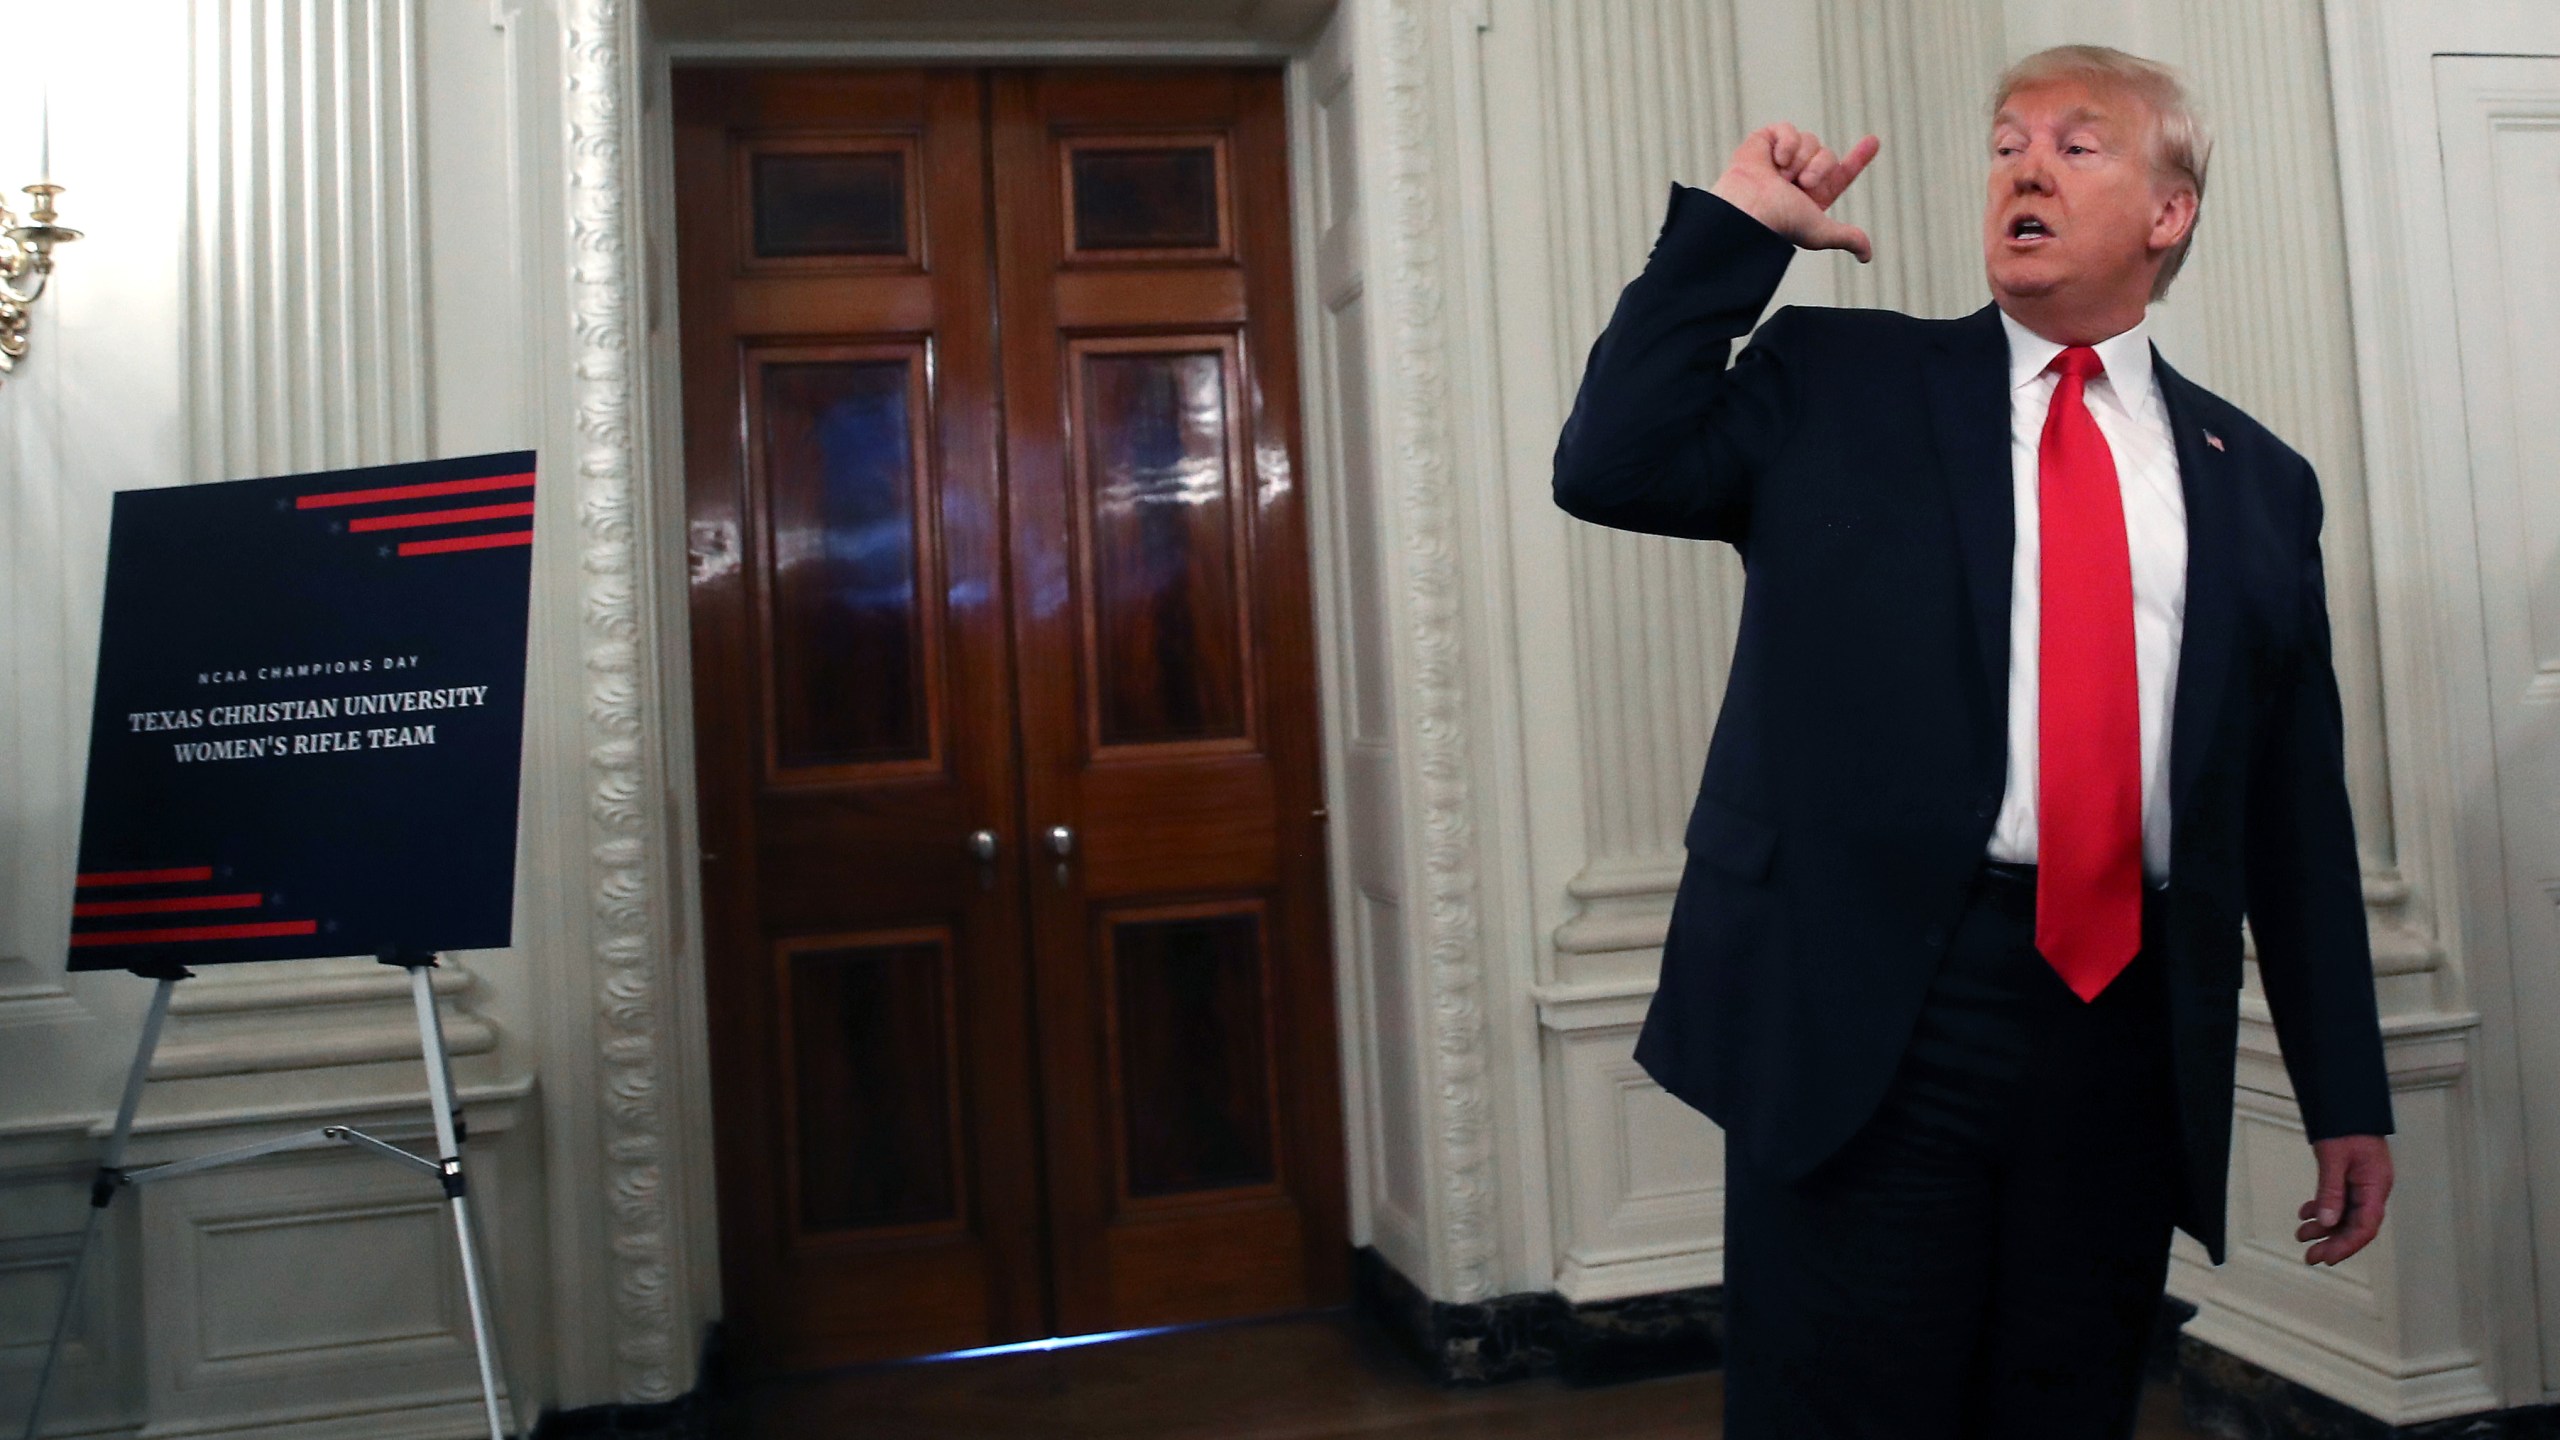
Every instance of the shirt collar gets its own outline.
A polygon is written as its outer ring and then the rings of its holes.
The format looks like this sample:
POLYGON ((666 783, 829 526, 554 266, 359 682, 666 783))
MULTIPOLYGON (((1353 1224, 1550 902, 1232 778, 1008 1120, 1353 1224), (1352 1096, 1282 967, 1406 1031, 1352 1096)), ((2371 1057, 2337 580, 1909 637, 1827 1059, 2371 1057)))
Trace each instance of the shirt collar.
MULTIPOLYGON (((2128 414, 2141 415, 2153 402, 2156 392, 2146 313, 2134 326, 2094 345, 2108 380, 2128 414)), ((2010 387, 2013 391, 2039 378, 2065 346, 2036 334, 2002 309, 1998 312, 2008 339, 2010 387)))

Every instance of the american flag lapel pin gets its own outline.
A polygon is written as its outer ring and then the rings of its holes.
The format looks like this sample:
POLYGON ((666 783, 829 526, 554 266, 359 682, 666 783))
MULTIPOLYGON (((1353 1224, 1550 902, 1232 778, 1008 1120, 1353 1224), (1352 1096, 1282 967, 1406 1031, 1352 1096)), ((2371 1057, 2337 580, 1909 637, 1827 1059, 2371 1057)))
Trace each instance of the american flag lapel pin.
POLYGON ((2222 452, 2226 450, 2223 440, 2217 435, 2209 430, 2204 432, 2204 437, 2207 443, 2218 452, 2222 452))

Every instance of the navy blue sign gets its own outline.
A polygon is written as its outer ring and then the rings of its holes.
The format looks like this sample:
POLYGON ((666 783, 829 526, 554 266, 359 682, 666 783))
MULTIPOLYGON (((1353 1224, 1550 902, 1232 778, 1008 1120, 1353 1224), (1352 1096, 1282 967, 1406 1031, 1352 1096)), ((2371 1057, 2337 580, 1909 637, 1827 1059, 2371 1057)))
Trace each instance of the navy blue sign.
POLYGON ((510 943, 535 480, 532 452, 116 494, 114 501, 69 967, 164 973, 175 967, 254 960, 502 947, 510 943))

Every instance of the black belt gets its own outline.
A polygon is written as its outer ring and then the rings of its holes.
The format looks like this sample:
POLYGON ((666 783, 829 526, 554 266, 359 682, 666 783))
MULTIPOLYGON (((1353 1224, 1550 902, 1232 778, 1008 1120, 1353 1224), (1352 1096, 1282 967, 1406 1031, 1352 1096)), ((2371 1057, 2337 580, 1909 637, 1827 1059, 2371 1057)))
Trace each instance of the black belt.
POLYGON ((1977 888, 1986 901, 2010 913, 2031 917, 2036 913, 2036 865, 1992 860, 1984 860, 1978 873, 1977 888))
MULTIPOLYGON (((1986 901, 2011 913, 2032 917, 2035 913, 2037 865, 1984 859, 1977 873, 1976 888, 1986 901)), ((2146 880, 2142 888, 2142 899, 2146 910, 2163 903, 2166 892, 2165 887, 2154 886, 2146 880)))

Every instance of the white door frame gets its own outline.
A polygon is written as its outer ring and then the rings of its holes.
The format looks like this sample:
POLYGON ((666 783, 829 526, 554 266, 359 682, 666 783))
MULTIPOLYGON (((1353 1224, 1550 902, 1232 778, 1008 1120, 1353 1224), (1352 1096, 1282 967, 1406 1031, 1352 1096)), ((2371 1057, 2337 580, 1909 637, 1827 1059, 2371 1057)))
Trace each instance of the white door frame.
MULTIPOLYGON (((1326 805, 1338 817, 1377 804, 1346 789, 1342 713, 1343 626, 1357 621, 1343 609, 1340 500, 1331 462, 1342 403, 1318 349, 1320 269, 1329 256, 1316 227, 1323 173, 1313 115, 1318 58, 1348 14, 1335 13, 1304 39, 1078 39, 1064 22, 1055 36, 993 39, 974 37, 966 0, 954 0, 947 36, 878 38, 851 20, 838 39, 644 41, 637 68, 644 96, 637 133, 625 132, 639 149, 638 236, 647 255, 647 374, 635 397, 632 432, 646 438, 633 507, 650 564, 662 577, 645 631, 654 647, 660 725, 666 738, 667 898, 683 940, 669 955, 669 975, 691 1016, 702 1015, 706 979, 700 929, 698 805, 694 782, 684 489, 673 214, 671 71, 677 65, 1146 63, 1195 64, 1282 63, 1285 74, 1293 259, 1304 445, 1302 455, 1316 623, 1326 805)), ((1351 923, 1345 825, 1336 824, 1327 855, 1352 1242, 1370 1239, 1371 1107, 1363 1102, 1374 1030, 1351 923)), ((686 1237, 694 1286, 706 1313, 718 1313, 717 1235, 708 1066, 683 1066, 672 1114, 691 1224, 686 1237)), ((706 1033, 691 1039, 697 1054, 708 1053, 706 1033)))

